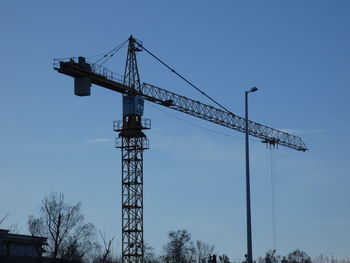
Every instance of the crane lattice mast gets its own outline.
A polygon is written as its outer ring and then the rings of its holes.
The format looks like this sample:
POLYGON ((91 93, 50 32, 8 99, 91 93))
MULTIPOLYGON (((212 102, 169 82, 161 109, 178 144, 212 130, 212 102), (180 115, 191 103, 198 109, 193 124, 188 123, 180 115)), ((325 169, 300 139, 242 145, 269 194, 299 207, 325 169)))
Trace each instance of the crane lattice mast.
MULTIPOLYGON (((150 120, 142 118, 144 101, 138 96, 131 94, 125 94, 123 97, 123 120, 114 122, 114 130, 120 133, 116 146, 121 149, 122 167, 122 263, 144 263, 143 216, 143 151, 149 148, 148 140, 142 130, 150 128, 150 120)), ((136 90, 140 88, 140 80, 137 66, 136 55, 136 51, 134 39, 130 36, 127 58, 124 75, 123 84, 128 86, 136 90)))
MULTIPOLYGON (((65 60, 54 60, 54 69, 63 74, 73 77, 75 85, 75 96, 90 96, 91 83, 119 93, 123 94, 123 120, 114 122, 114 130, 120 133, 116 141, 116 147, 121 149, 122 165, 122 263, 144 263, 143 224, 143 151, 149 148, 149 144, 143 129, 150 129, 150 119, 142 119, 144 102, 146 100, 205 120, 240 132, 246 133, 245 118, 238 116, 231 112, 226 111, 146 83, 141 84, 137 66, 136 53, 142 50, 143 45, 130 35, 124 76, 119 75, 99 65, 92 63, 87 63, 84 57, 72 58, 65 60)), ((307 147, 301 138, 256 122, 248 120, 248 131, 249 135, 259 138, 265 143, 272 145, 281 145, 299 151, 306 151, 307 147)))

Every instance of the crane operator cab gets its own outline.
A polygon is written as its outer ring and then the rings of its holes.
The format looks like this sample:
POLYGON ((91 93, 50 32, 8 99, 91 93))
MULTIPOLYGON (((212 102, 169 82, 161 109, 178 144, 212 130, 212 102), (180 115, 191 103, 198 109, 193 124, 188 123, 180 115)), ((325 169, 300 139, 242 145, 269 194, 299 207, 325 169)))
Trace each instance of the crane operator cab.
POLYGON ((120 135, 126 137, 147 137, 142 131, 144 129, 150 129, 150 120, 142 118, 144 110, 144 100, 142 97, 134 95, 123 95, 123 123, 120 135))

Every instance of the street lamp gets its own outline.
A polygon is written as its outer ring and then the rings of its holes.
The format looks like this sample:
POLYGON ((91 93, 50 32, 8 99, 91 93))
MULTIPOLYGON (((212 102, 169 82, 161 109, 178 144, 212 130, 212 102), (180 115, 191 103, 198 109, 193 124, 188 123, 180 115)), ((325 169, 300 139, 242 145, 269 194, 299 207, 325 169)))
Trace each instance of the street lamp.
POLYGON ((248 138, 249 138, 248 116, 248 93, 250 93, 254 92, 258 90, 255 86, 248 91, 245 91, 245 142, 246 164, 246 202, 247 224, 247 263, 253 263, 252 256, 252 241, 251 220, 251 207, 250 202, 251 204, 250 197, 250 182, 249 161, 249 142, 248 138))

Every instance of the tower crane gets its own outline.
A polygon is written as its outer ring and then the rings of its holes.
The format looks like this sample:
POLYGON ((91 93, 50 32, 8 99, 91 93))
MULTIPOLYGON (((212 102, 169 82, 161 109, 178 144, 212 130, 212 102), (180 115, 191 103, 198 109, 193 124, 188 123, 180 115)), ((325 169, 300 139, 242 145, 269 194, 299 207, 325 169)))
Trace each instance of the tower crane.
POLYGON ((116 141, 116 147, 121 149, 122 171, 122 263, 144 263, 143 216, 143 151, 149 148, 148 140, 143 130, 151 128, 151 120, 143 118, 144 100, 161 105, 234 130, 245 133, 247 127, 249 135, 259 138, 263 142, 273 146, 280 145, 299 151, 306 151, 307 147, 301 138, 256 122, 248 120, 248 127, 245 122, 245 118, 238 116, 224 108, 220 109, 155 86, 147 83, 141 83, 139 75, 136 57, 137 52, 144 50, 159 60, 143 46, 142 42, 130 36, 128 40, 128 50, 124 74, 123 77, 95 63, 90 63, 83 57, 54 60, 54 69, 61 73, 74 78, 74 90, 76 96, 90 96, 92 84, 123 94, 123 120, 114 122, 114 130, 120 133, 116 141))

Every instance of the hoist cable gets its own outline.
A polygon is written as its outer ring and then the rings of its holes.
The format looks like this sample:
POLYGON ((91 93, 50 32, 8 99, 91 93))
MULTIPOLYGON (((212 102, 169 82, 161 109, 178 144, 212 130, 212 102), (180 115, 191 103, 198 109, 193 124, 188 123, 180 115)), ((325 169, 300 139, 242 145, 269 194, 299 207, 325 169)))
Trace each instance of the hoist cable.
POLYGON ((276 237, 277 233, 276 228, 276 186, 275 167, 275 158, 274 149, 272 146, 271 151, 271 159, 270 163, 271 169, 271 202, 272 222, 272 242, 273 250, 276 250, 276 237))
POLYGON ((175 74, 191 86, 203 95, 220 107, 225 111, 229 113, 231 113, 231 111, 230 111, 214 99, 208 95, 192 83, 184 77, 178 73, 172 68, 151 52, 142 45, 143 44, 137 43, 139 46, 154 58, 158 61, 175 74))

